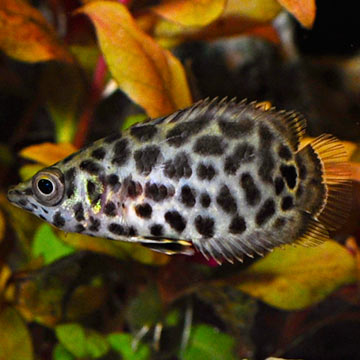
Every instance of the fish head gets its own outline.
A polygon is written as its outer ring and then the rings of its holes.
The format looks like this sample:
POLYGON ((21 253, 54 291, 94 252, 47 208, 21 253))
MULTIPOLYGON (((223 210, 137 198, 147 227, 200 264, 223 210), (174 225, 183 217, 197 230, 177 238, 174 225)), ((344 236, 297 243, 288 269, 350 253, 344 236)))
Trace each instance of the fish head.
MULTIPOLYGON (((24 209, 43 219, 52 224, 56 218, 56 213, 61 207, 62 211, 62 218, 66 220, 71 218, 71 212, 68 199, 65 195, 66 193, 66 183, 64 174, 58 167, 53 166, 42 169, 31 178, 12 187, 8 190, 7 197, 10 202, 16 206, 24 209)), ((67 227, 65 223, 63 228, 67 227)))

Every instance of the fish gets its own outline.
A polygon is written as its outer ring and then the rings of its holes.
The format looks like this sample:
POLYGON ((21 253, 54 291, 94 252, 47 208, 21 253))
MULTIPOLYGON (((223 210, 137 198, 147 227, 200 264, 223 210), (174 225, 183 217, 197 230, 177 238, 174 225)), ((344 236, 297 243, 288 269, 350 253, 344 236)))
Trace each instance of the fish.
POLYGON ((189 107, 160 118, 148 120, 94 142, 53 165, 41 170, 30 179, 9 189, 7 196, 10 202, 30 212, 65 232, 72 232, 110 239, 138 243, 150 249, 171 255, 176 254, 193 255, 200 251, 207 259, 212 258, 219 263, 241 261, 247 256, 263 255, 276 247, 288 244, 316 245, 326 241, 331 233, 343 225, 349 215, 351 200, 351 176, 345 149, 338 139, 328 134, 321 135, 305 145, 300 144, 305 134, 306 122, 305 117, 294 111, 278 110, 267 103, 230 100, 214 98, 202 100, 189 107))

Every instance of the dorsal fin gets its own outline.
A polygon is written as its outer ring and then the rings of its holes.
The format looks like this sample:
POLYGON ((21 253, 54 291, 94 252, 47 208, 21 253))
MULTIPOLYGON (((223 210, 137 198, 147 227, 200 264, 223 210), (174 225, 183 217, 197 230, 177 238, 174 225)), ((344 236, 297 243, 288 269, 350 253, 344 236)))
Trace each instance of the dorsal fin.
POLYGON ((303 137, 305 133, 306 127, 306 121, 304 117, 299 113, 294 111, 278 110, 274 107, 269 108, 266 101, 260 103, 254 102, 253 105, 256 109, 263 111, 263 118, 272 123, 275 128, 288 140, 292 148, 292 150, 297 151, 299 147, 300 142, 303 137))

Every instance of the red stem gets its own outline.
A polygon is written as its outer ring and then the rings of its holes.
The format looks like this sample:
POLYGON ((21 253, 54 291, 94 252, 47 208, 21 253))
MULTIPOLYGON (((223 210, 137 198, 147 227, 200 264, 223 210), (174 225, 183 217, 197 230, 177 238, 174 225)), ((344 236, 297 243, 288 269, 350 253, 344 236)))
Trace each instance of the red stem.
POLYGON ((105 82, 105 78, 107 67, 103 56, 100 55, 94 72, 89 94, 88 100, 84 110, 80 117, 78 127, 75 136, 74 140, 74 144, 77 148, 81 148, 83 146, 87 136, 95 108, 100 99, 104 86, 105 82))

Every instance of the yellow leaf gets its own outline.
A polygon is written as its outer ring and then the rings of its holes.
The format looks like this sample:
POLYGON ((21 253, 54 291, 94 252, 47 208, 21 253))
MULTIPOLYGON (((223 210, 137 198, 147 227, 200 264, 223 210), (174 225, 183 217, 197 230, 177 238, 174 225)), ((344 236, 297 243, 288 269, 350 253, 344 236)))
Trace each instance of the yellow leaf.
POLYGON ((274 19, 281 10, 281 7, 276 0, 257 0, 253 1, 249 0, 242 1, 234 0, 229 0, 221 16, 206 27, 185 27, 179 24, 160 17, 156 18, 151 18, 150 14, 145 14, 137 18, 138 23, 147 31, 153 33, 155 38, 164 46, 170 47, 175 45, 186 39, 210 39, 217 38, 221 36, 229 36, 244 33, 262 37, 278 44, 279 39, 275 29, 270 25, 270 21, 274 19))
POLYGON ((113 241, 103 238, 96 238, 85 235, 73 233, 65 233, 56 229, 56 233, 63 242, 79 250, 88 250, 105 254, 122 259, 131 258, 141 263, 153 265, 164 265, 170 261, 170 257, 166 255, 152 251, 138 244, 119 241, 113 241))
POLYGON ((210 23, 220 16, 224 9, 227 0, 165 0, 151 10, 168 20, 172 21, 184 26, 204 26, 210 23))
POLYGON ((308 28, 312 27, 315 20, 316 12, 316 5, 315 0, 278 0, 278 2, 298 20, 304 27, 308 28))
POLYGON ((5 264, 0 268, 0 299, 2 294, 6 288, 8 281, 12 273, 10 268, 5 264))
POLYGON ((25 323, 16 310, 10 307, 6 307, 0 310, 0 360, 30 360, 34 359, 33 353, 33 349, 30 335, 25 323))
POLYGON ((239 289, 273 306, 286 310, 298 310, 312 305, 322 300, 333 291, 343 285, 352 283, 356 281, 356 260, 347 249, 334 241, 328 241, 319 246, 311 248, 288 246, 283 249, 276 249, 265 257, 256 262, 234 279, 239 289))
POLYGON ((281 10, 281 6, 279 4, 276 0, 228 0, 223 16, 241 16, 245 18, 251 19, 263 22, 267 22, 273 20, 278 14, 281 10))
POLYGON ((27 2, 20 0, 2 0, 0 8, 0 22, 1 26, 0 37, 0 49, 9 56, 21 61, 32 62, 46 61, 54 59, 69 62, 73 62, 72 57, 65 47, 60 43, 54 30, 38 10, 30 6, 27 2))
POLYGON ((169 52, 161 47, 150 37, 140 29, 125 6, 119 3, 95 1, 87 4, 78 11, 88 15, 91 19, 95 26, 101 48, 111 72, 121 89, 135 102, 142 106, 151 117, 161 116, 190 105, 192 101, 184 70, 180 62, 169 52))
POLYGON ((24 158, 35 161, 44 165, 48 166, 53 164, 61 160, 75 151, 77 150, 72 144, 66 143, 55 144, 51 143, 41 143, 43 144, 33 145, 28 147, 21 150, 20 155, 24 158))

